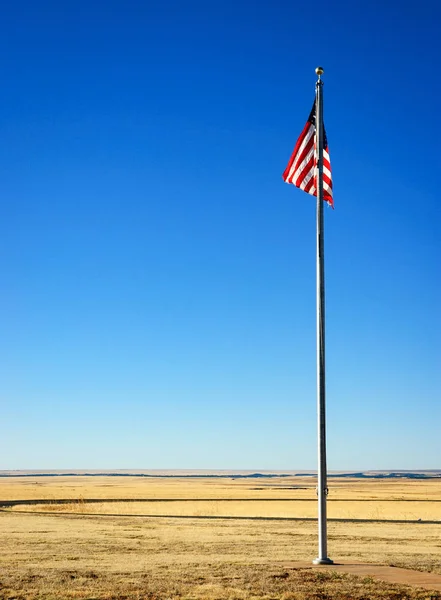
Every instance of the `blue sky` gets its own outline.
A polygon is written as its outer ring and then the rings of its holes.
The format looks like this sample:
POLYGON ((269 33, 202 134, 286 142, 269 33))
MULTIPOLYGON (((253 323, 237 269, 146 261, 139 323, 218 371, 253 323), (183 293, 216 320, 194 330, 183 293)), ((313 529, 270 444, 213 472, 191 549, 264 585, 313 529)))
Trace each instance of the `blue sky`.
POLYGON ((328 461, 330 469, 441 468, 439 222, 440 127, 438 121, 441 6, 436 1, 411 2, 247 2, 25 1, 5 6, 1 20, 0 171, 1 193, 0 244, 1 297, 0 370, 1 415, 0 468, 189 468, 314 469, 316 465, 315 314, 315 204, 313 198, 282 182, 281 175, 313 102, 316 65, 324 65, 325 119, 334 178, 335 211, 325 209, 326 251, 328 461))

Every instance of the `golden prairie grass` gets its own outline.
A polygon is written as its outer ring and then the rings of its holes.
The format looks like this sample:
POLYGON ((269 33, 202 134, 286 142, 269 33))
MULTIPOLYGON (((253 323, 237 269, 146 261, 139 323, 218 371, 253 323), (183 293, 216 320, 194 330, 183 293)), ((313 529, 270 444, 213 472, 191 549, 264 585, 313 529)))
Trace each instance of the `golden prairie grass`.
MULTIPOLYGON (((288 572, 283 566, 284 561, 309 560, 316 555, 316 524, 312 522, 194 520, 117 517, 95 517, 9 513, 0 513, 0 598, 19 598, 29 600, 44 598, 171 598, 242 599, 261 598, 283 600, 291 598, 429 598, 428 592, 401 590, 394 586, 352 578, 334 579, 327 573, 322 580, 309 573, 288 572)), ((334 559, 391 564, 440 572, 441 554, 439 531, 427 525, 337 523, 329 523, 329 548, 334 559)))
MULTIPOLYGON (((90 514, 163 516, 178 517, 193 517, 284 518, 315 518, 317 511, 317 500, 265 500, 248 501, 234 500, 207 500, 199 501, 195 499, 183 501, 142 501, 89 503, 82 498, 68 503, 59 503, 55 500, 48 504, 18 505, 10 509, 19 512, 48 512, 90 514)), ((441 503, 412 501, 360 501, 352 500, 346 501, 330 500, 328 504, 328 518, 333 519, 351 519, 378 520, 437 521, 441 524, 441 503)))
MULTIPOLYGON (((172 479, 125 477, 44 477, 36 479, 22 478, 0 480, 0 499, 33 500, 44 500, 52 504, 18 505, 13 510, 24 511, 72 512, 102 514, 127 514, 180 516, 316 518, 316 502, 315 481, 309 477, 293 477, 278 479, 247 480, 243 479, 172 479), (104 502, 110 500, 138 500, 135 502, 104 502), (102 503, 88 503, 87 499, 102 499, 102 503), (57 504, 57 499, 72 500, 67 504, 57 504), (160 500, 174 500, 168 503, 160 500)), ((342 478, 329 481, 328 514, 329 518, 346 519, 403 520, 426 520, 441 521, 441 480, 353 480, 342 478)))
MULTIPOLYGON (((55 477, 28 477, 0 478, 0 500, 21 499, 74 499, 82 498, 113 499, 139 498, 160 499, 172 498, 199 499, 234 499, 245 498, 260 499, 264 498, 283 499, 316 499, 315 489, 316 483, 314 478, 301 476, 276 479, 220 479, 212 478, 202 479, 180 478, 166 479, 162 478, 118 477, 59 476, 55 477)), ((376 500, 441 500, 441 479, 415 480, 390 480, 333 478, 328 481, 331 499, 376 500)))
MULTIPOLYGON (((0 512, 0 598, 27 600, 66 598, 177 600, 191 599, 226 600, 378 599, 430 599, 430 593, 335 573, 290 571, 282 567, 285 561, 310 560, 316 555, 317 527, 315 522, 136 517, 130 511, 151 510, 154 504, 160 510, 181 508, 183 515, 188 515, 188 509, 217 511, 216 517, 224 510, 250 511, 251 505, 273 517, 278 505, 285 511, 291 506, 314 504, 314 481, 295 478, 288 480, 140 480, 133 478, 49 478, 37 487, 28 480, 0 481, 0 498, 5 499, 72 499, 70 505, 50 504, 51 514, 24 513, 17 510, 0 512), (82 498, 156 498, 189 498, 190 502, 134 502, 88 504, 82 498), (97 516, 86 516, 85 511, 99 512, 99 506, 103 513, 97 516), (240 497, 252 497, 252 502, 239 502, 240 497), (104 514, 110 510, 122 516, 113 517, 104 514), (268 503, 262 499, 270 497, 278 499, 268 503), (207 504, 198 498, 212 499, 207 504), (286 498, 300 499, 287 503, 286 498), (296 486, 308 489, 289 489, 296 486)), ((387 564, 441 573, 441 525, 369 522, 351 523, 329 522, 329 552, 334 560, 387 564)), ((399 504, 427 506, 434 511, 441 496, 440 481, 331 481, 331 502, 352 507, 357 519, 362 508, 382 503, 392 508, 399 497, 399 504)), ((433 598, 441 598, 441 594, 432 593, 433 598)))

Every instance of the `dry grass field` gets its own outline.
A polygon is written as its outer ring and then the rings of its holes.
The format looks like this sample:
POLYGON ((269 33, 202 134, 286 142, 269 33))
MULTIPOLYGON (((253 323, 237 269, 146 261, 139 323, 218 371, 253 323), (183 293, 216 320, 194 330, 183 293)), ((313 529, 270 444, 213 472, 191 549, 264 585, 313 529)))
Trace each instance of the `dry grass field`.
MULTIPOLYGON (((358 599, 416 599, 441 598, 441 593, 402 587, 334 572, 286 569, 283 562, 298 560, 310 561, 316 555, 316 522, 301 519, 315 516, 315 481, 311 478, 294 477, 279 479, 175 479, 120 477, 24 477, 20 478, 0 478, 0 501, 27 500, 37 503, 4 507, 0 512, 0 598, 23 600, 66 598, 78 599, 107 598, 164 600, 171 599, 243 600, 358 599), (90 498, 105 501, 89 503, 90 498)), ((330 480, 329 513, 336 521, 329 522, 329 553, 334 560, 385 564, 441 573, 441 480, 361 480, 340 478, 330 480)))

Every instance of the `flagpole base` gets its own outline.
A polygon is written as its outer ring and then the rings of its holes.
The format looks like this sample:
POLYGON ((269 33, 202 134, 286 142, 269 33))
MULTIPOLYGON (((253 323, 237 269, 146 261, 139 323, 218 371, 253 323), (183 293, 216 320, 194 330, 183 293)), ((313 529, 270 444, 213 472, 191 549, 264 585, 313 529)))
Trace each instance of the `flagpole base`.
POLYGON ((317 558, 312 561, 313 564, 316 565, 331 565, 335 563, 329 558, 327 557, 325 558, 317 558))

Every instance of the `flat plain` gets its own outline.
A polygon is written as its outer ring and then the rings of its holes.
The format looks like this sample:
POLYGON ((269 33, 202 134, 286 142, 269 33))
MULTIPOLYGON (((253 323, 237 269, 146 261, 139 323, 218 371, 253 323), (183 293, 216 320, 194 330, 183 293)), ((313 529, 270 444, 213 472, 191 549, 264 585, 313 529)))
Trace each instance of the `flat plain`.
MULTIPOLYGON (((317 537, 315 480, 311 477, 255 478, 94 476, 27 477, 0 478, 0 568, 0 598, 27 600, 43 598, 201 599, 272 599, 277 600, 343 598, 441 598, 441 593, 394 585, 341 573, 304 569, 296 571, 287 569, 284 563, 312 560, 316 555, 317 537), (8 501, 23 501, 27 503, 6 505, 8 501)), ((335 560, 393 565, 441 574, 441 479, 355 479, 342 477, 329 480, 329 554, 335 560)))

